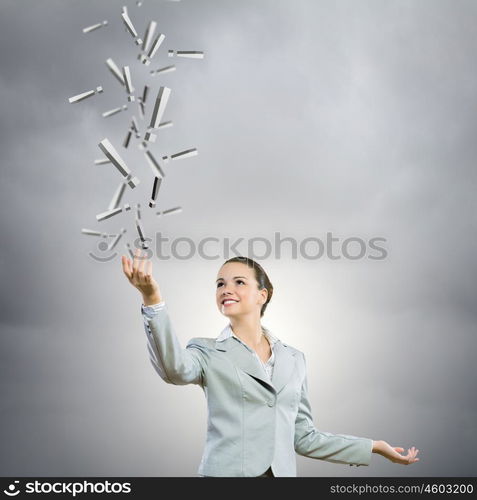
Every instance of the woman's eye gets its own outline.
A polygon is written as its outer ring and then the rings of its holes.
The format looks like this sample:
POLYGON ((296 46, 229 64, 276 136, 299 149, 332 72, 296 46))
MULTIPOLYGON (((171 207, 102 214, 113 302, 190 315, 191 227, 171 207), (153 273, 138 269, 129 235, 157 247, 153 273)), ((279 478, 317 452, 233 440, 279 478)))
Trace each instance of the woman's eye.
MULTIPOLYGON (((242 280, 236 280, 236 283, 240 283, 244 284, 246 283, 242 280)), ((222 285, 224 284, 221 282, 216 284, 217 288, 221 286, 222 285)))

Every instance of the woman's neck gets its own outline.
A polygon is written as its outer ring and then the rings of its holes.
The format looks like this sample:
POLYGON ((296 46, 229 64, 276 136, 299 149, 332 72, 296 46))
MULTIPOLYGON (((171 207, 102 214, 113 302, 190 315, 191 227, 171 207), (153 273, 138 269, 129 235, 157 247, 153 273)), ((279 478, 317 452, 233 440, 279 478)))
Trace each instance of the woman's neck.
POLYGON ((263 341, 263 330, 260 322, 260 318, 254 317, 241 317, 239 318, 231 318, 230 322, 233 333, 249 346, 254 349, 259 346, 260 346, 263 341))

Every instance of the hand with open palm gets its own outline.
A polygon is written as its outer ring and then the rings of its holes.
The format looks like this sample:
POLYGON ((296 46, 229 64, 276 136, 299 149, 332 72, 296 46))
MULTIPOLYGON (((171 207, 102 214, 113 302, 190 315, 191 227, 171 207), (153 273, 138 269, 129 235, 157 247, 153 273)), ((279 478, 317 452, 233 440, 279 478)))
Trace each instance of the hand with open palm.
POLYGON ((407 450, 408 452, 405 456, 399 452, 404 452, 404 448, 400 447, 393 447, 385 441, 379 440, 381 441, 373 441, 373 452, 381 455, 393 462, 405 465, 408 465, 416 462, 421 459, 415 457, 419 451, 414 446, 407 450))

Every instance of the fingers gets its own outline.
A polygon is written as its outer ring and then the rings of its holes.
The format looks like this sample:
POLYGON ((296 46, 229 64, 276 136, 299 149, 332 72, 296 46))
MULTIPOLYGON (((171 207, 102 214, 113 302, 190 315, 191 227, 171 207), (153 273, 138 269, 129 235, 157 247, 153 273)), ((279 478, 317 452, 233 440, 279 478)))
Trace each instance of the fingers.
POLYGON ((148 273, 147 271, 149 268, 152 272, 152 263, 147 260, 146 256, 142 256, 141 249, 136 249, 134 256, 132 269, 132 273, 134 281, 138 284, 143 284, 151 280, 145 277, 148 273))
POLYGON ((408 450, 408 457, 407 455, 408 463, 406 464, 410 464, 419 461, 419 458, 416 458, 416 456, 419 450, 414 447, 414 446, 409 449, 408 450))
POLYGON ((141 280, 142 278, 144 262, 145 262, 143 258, 141 256, 139 251, 138 263, 137 270, 137 277, 141 280))
POLYGON ((124 273, 128 279, 131 279, 132 275, 131 263, 129 259, 125 256, 123 255, 121 259, 122 263, 122 268, 124 273))
POLYGON ((147 269, 149 261, 148 261, 146 257, 142 257, 141 255, 141 260, 139 265, 138 272, 142 280, 145 280, 145 277, 147 273, 147 269))
POLYGON ((140 253, 140 249, 136 249, 134 253, 132 269, 133 277, 136 278, 137 276, 138 267, 140 262, 139 259, 140 253))
POLYGON ((147 283, 150 283, 152 278, 152 261, 148 261, 147 263, 147 267, 145 271, 145 278, 147 283))
POLYGON ((140 276, 140 268, 144 261, 144 259, 141 255, 141 249, 137 248, 134 253, 133 264, 133 277, 135 280, 139 280, 140 276))

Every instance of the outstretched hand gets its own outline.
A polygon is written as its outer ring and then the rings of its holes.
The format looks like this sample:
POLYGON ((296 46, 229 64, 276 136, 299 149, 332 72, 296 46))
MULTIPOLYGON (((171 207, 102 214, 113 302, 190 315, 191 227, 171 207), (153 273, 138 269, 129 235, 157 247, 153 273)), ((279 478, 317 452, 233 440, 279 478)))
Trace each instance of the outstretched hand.
POLYGON ((393 447, 386 442, 387 441, 374 441, 373 452, 377 453, 383 456, 389 460, 395 463, 399 463, 404 465, 408 465, 416 462, 421 459, 415 457, 419 451, 414 446, 408 449, 408 453, 404 455, 400 453, 406 451, 401 447, 393 447))
POLYGON ((150 303, 160 302, 162 300, 158 284, 152 275, 152 262, 147 260, 145 256, 141 256, 141 249, 136 249, 132 263, 130 259, 123 255, 122 258, 122 267, 125 275, 133 286, 140 291, 144 299, 150 303))

